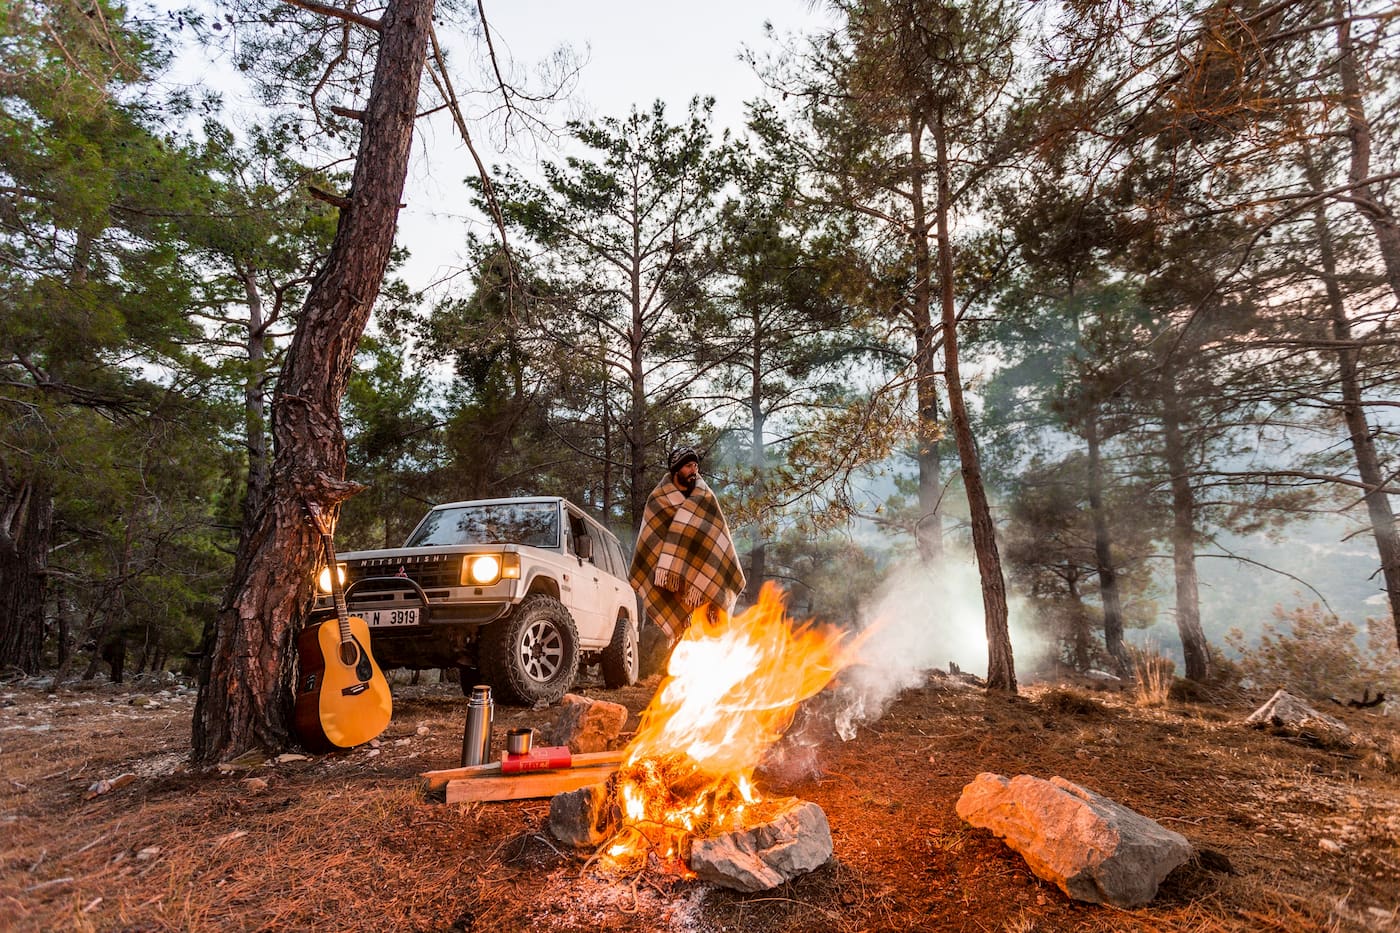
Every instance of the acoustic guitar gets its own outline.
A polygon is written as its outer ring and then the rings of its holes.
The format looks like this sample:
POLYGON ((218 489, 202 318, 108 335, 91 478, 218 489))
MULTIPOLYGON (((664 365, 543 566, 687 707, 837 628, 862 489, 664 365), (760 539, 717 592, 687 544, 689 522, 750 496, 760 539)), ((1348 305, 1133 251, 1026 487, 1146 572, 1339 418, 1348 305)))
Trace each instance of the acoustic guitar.
POLYGON ((392 715, 392 698, 386 679, 369 651, 370 635, 365 620, 349 616, 336 559, 331 522, 315 506, 307 506, 320 533, 330 574, 336 617, 304 628, 297 638, 298 674, 293 726, 303 744, 315 753, 352 748, 374 739, 387 727, 392 715))

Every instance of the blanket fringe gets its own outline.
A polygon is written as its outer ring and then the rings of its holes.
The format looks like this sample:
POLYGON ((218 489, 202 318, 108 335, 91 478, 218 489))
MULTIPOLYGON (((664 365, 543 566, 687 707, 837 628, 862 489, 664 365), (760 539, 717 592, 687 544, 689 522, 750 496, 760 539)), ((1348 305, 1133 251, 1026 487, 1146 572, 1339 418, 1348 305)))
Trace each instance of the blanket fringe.
POLYGON ((655 573, 655 582, 657 586, 672 592, 679 592, 683 589, 684 584, 679 573, 658 568, 655 573))

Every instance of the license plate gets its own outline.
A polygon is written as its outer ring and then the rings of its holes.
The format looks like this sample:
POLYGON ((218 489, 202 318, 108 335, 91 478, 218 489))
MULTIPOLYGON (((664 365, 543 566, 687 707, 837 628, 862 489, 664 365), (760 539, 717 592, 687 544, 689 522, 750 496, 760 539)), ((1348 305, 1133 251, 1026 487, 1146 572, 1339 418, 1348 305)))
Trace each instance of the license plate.
POLYGON ((388 627, 417 625, 419 620, 419 608, 405 608, 401 609, 373 610, 363 614, 369 627, 388 627))

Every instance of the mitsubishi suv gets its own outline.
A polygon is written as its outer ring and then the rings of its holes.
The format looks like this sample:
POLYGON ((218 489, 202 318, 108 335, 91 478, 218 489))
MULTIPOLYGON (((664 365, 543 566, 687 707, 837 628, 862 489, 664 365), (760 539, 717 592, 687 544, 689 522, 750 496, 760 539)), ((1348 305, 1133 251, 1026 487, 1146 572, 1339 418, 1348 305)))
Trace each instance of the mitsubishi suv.
MULTIPOLYGON (((556 702, 570 689, 581 666, 599 663, 605 684, 611 689, 635 683, 638 673, 638 602, 627 580, 627 564, 617 537, 571 502, 558 497, 526 497, 458 502, 436 506, 422 519, 401 548, 340 553, 339 572, 350 614, 364 618, 371 632, 371 652, 382 668, 459 668, 464 692, 474 683, 490 683, 504 702, 531 705, 556 702)), ((318 599, 311 622, 333 616, 330 570, 325 568, 318 579, 318 599)))

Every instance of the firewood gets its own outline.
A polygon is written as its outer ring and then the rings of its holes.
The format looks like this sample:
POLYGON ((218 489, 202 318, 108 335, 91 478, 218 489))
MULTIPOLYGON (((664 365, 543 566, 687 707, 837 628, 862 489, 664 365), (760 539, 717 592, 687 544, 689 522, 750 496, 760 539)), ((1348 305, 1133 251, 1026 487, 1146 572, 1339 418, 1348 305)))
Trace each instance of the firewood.
MULTIPOLYGON (((424 772, 420 774, 422 792, 428 796, 440 796, 450 781, 492 775, 501 776, 500 760, 478 765, 424 772)), ((585 767, 605 764, 615 766, 622 762, 625 752, 621 750, 577 754, 572 756, 571 768, 585 767)))
POLYGON ((514 774, 486 773, 472 777, 449 780, 445 790, 446 803, 510 800, 549 797, 591 784, 604 782, 617 768, 617 763, 602 763, 572 767, 566 770, 525 772, 514 774))

